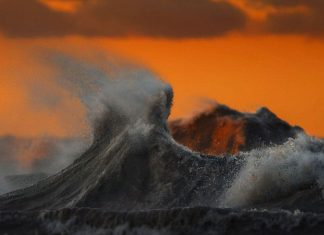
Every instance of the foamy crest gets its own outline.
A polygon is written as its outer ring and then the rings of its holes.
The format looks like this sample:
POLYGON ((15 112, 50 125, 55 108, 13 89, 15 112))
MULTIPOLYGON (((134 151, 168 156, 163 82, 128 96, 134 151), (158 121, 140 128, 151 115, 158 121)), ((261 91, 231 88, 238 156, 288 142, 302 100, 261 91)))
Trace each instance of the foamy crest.
POLYGON ((323 141, 301 134, 295 139, 289 139, 285 144, 277 146, 254 150, 243 154, 246 161, 229 188, 225 193, 222 205, 226 207, 235 207, 250 206, 259 203, 268 202, 275 199, 286 196, 303 189, 316 185, 323 190, 324 182, 324 162, 323 141))
MULTIPOLYGON (((90 50, 93 57, 89 58, 82 57, 69 53, 49 49, 39 51, 42 53, 32 53, 31 57, 36 57, 50 72, 43 74, 43 80, 51 82, 64 90, 83 105, 86 111, 87 117, 82 118, 84 122, 80 124, 80 136, 69 139, 53 139, 39 138, 26 141, 20 141, 15 137, 0 138, 0 170, 0 194, 17 188, 7 187, 7 181, 2 177, 9 175, 40 173, 53 174, 63 169, 67 166, 87 149, 92 142, 111 136, 130 126, 133 131, 137 128, 150 129, 146 119, 152 118, 152 111, 161 99, 162 103, 169 102, 165 92, 172 92, 170 87, 145 68, 133 65, 120 59, 106 56, 95 50, 90 50), (28 166, 22 165, 20 159, 27 159, 28 166), (16 142, 22 142, 27 144, 20 144, 18 149, 16 142), (84 128, 91 133, 83 133, 84 128), (85 123, 87 128, 82 127, 85 123)), ((48 92, 55 97, 60 98, 60 94, 49 89, 48 92)), ((38 88, 36 84, 29 84, 31 88, 38 88)), ((37 102, 38 93, 33 97, 37 102)), ((160 107, 166 107, 165 103, 160 107)), ((43 102, 46 104, 51 102, 43 102)))

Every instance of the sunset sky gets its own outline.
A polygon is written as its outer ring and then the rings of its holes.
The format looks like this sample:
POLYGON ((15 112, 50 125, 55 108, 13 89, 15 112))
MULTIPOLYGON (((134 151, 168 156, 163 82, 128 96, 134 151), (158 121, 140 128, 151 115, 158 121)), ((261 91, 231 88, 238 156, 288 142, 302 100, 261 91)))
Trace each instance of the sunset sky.
POLYGON ((21 136, 53 135, 57 136, 78 135, 84 120, 85 111, 78 99, 46 78, 52 71, 34 56, 31 52, 46 48, 64 51, 82 56, 88 56, 93 51, 99 51, 107 55, 116 55, 143 66, 147 67, 173 86, 175 94, 174 105, 171 118, 176 118, 188 115, 206 104, 208 100, 213 100, 241 111, 254 111, 261 106, 267 106, 280 117, 292 124, 302 126, 309 134, 324 137, 324 0, 316 0, 153 0, 0 0, 0 105, 1 109, 0 124, 0 135, 9 134, 21 136))

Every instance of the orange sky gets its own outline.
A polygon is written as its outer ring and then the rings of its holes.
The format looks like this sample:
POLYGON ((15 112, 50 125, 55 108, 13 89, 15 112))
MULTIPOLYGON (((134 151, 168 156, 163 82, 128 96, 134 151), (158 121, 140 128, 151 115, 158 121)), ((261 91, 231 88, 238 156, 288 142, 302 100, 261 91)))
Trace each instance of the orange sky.
MULTIPOLYGON (((179 41, 150 39, 85 39, 75 38, 65 39, 66 44, 77 44, 90 47, 95 46, 103 51, 118 53, 150 68, 172 84, 175 92, 175 103, 172 114, 172 118, 182 117, 198 107, 197 100, 207 97, 243 111, 252 111, 261 106, 267 106, 285 120, 303 127, 311 134, 319 136, 324 136, 324 126, 322 122, 324 115, 323 95, 324 83, 324 42, 294 37, 242 37, 234 35, 226 38, 203 40, 183 40, 179 41)), ((21 135, 36 135, 45 133, 59 135, 75 134, 82 120, 77 117, 82 111, 77 101, 71 98, 65 99, 62 105, 54 108, 45 107, 35 108, 28 100, 24 79, 34 79, 42 76, 42 67, 29 59, 16 48, 16 43, 6 47, 10 56, 0 60, 1 67, 6 68, 1 71, 0 103, 2 110, 0 120, 0 134, 9 133, 21 135), (73 117, 72 112, 78 113, 73 117), (62 115, 68 111, 68 115, 62 115)), ((58 44, 54 38, 43 44, 54 46, 58 44)), ((40 45, 42 40, 35 43, 25 42, 20 44, 27 44, 40 45)), ((43 83, 41 87, 50 87, 50 85, 43 83)), ((63 98, 69 95, 62 93, 63 98)))
POLYGON ((33 59, 25 50, 30 43, 14 42, 0 38, 0 48, 1 52, 0 61, 0 105, 1 109, 0 124, 0 135, 8 134, 22 136, 28 136, 49 135, 62 136, 78 134, 79 129, 83 122, 84 111, 80 103, 76 98, 71 96, 68 92, 61 89, 45 79, 49 72, 46 68, 33 59), (49 105, 45 102, 52 99, 51 94, 55 94, 63 99, 59 106, 49 105))
MULTIPOLYGON (((292 124, 300 125, 310 134, 318 136, 324 136, 324 93, 324 42, 320 39, 312 39, 302 36, 295 36, 251 35, 247 34, 234 34, 217 38, 171 40, 148 38, 120 38, 110 39, 106 37, 98 37, 86 38, 77 37, 42 39, 12 39, 0 38, 0 105, 1 109, 0 124, 0 135, 5 134, 21 135, 25 136, 46 134, 59 136, 74 135, 78 134, 83 123, 84 111, 78 100, 56 86, 41 79, 48 72, 44 66, 31 58, 25 49, 29 47, 59 47, 68 48, 76 46, 83 48, 89 48, 94 47, 108 54, 112 52, 148 67, 160 75, 162 79, 170 82, 175 92, 175 100, 171 118, 177 118, 186 115, 199 108, 199 99, 208 98, 223 103, 242 111, 253 111, 261 106, 267 106, 279 116, 292 124), (37 105, 31 98, 29 83, 37 82, 43 91, 39 99, 51 93, 45 90, 55 90, 63 100, 58 106, 37 105)), ((62 4, 59 0, 51 2, 52 6, 64 11, 73 11, 70 5, 62 4)), ((262 11, 246 8, 250 15, 256 18, 261 18, 265 15, 262 11)), ((242 0, 231 0, 243 8, 242 0)), ((81 55, 83 50, 78 50, 81 55)))
POLYGON ((227 38, 204 40, 173 41, 155 40, 101 40, 102 44, 141 62, 152 68, 173 85, 175 92, 175 106, 172 117, 177 117, 189 112, 193 106, 192 100, 207 97, 243 111, 252 111, 261 106, 267 106, 280 116, 291 123, 302 126, 311 134, 324 136, 324 126, 322 122, 324 116, 323 94, 324 84, 324 44, 320 41, 312 41, 294 37, 243 37, 234 36, 227 38))

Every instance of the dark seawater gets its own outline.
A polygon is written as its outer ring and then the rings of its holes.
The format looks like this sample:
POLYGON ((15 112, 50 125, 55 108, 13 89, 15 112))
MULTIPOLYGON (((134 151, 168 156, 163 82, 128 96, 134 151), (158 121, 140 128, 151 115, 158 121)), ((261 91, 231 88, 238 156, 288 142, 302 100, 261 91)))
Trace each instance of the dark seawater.
POLYGON ((302 133, 295 138, 290 138, 283 144, 255 149, 248 152, 241 152, 234 156, 208 156, 191 150, 175 142, 168 132, 167 120, 172 104, 173 90, 167 85, 157 80, 145 79, 137 82, 114 81, 109 83, 109 99, 102 102, 105 107, 99 119, 95 119, 93 144, 84 153, 65 169, 28 187, 0 196, 0 234, 262 234, 324 234, 324 203, 323 199, 324 169, 324 142, 302 133))
POLYGON ((106 234, 172 234, 279 234, 323 234, 324 224, 324 214, 306 213, 297 211, 293 212, 278 210, 245 210, 225 209, 207 208, 198 207, 194 208, 179 208, 163 210, 156 210, 129 212, 111 212, 101 209, 79 208, 37 212, 0 212, 0 233, 13 234, 91 234, 97 235, 106 234))

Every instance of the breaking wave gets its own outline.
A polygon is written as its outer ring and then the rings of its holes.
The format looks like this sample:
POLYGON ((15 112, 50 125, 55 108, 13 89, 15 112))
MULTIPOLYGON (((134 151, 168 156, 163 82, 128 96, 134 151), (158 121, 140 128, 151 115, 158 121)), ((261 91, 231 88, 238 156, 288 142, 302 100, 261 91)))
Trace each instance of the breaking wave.
MULTIPOLYGON (((40 220, 44 214, 51 218, 45 227, 53 233, 65 233, 71 224, 73 232, 81 230, 85 233, 108 232, 112 234, 125 233, 170 233, 174 231, 185 234, 198 232, 206 226, 216 232, 222 224, 227 226, 224 233, 230 229, 231 221, 237 226, 244 226, 244 220, 252 231, 261 231, 266 227, 271 231, 283 231, 293 223, 298 229, 322 228, 324 219, 311 224, 307 219, 313 220, 324 211, 324 207, 322 191, 324 182, 324 145, 323 141, 301 134, 280 145, 265 147, 229 156, 210 156, 193 151, 177 143, 169 133, 167 121, 172 106, 173 92, 170 86, 145 69, 130 66, 121 70, 115 67, 108 69, 101 63, 91 63, 66 55, 54 54, 50 57, 51 65, 55 71, 54 78, 62 85, 78 96, 88 110, 88 117, 93 129, 92 145, 65 169, 28 187, 0 196, 0 210, 12 212, 21 227, 31 224, 41 231, 44 227, 40 220), (83 213, 81 208, 98 208, 84 211, 94 216, 75 224, 72 219, 83 213), (303 215, 282 211, 272 211, 276 208, 296 209, 313 213, 303 215), (94 230, 86 223, 95 223, 108 224, 108 230, 94 230), (105 219, 106 211, 119 211, 108 216, 123 223, 111 223, 105 219), (202 224, 195 228, 190 224, 196 217, 202 224), (232 209, 210 209, 216 207, 227 207, 232 209), (280 220, 274 222, 275 215, 280 216, 280 220), (177 219, 174 225, 171 220, 175 215, 177 219), (68 217, 60 218, 64 213, 68 213, 68 217), (253 211, 246 208, 258 208, 253 211), (16 211, 22 211, 15 216, 16 211), (262 221, 257 219, 261 215, 262 221)), ((0 213, 0 222, 9 218, 10 224, 15 224, 15 219, 10 220, 10 214, 0 213)))

